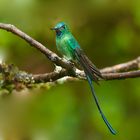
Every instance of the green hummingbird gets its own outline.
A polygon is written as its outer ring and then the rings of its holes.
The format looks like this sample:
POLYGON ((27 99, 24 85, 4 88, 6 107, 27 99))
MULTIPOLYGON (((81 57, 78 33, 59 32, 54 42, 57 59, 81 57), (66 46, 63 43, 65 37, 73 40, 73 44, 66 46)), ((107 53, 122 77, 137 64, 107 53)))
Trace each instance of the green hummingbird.
POLYGON ((95 102, 100 113, 105 123, 112 134, 116 134, 116 131, 115 131, 107 120, 105 116, 102 111, 98 102, 97 96, 96 96, 92 82, 93 81, 95 81, 98 85, 98 82, 99 78, 103 79, 103 77, 99 70, 96 67, 89 59, 85 54, 81 48, 77 41, 72 34, 69 29, 67 25, 63 22, 60 22, 53 28, 50 29, 55 30, 56 34, 56 45, 59 52, 63 55, 65 59, 69 60, 74 61, 80 64, 80 65, 83 69, 85 73, 86 77, 91 89, 92 94, 95 100, 95 102))

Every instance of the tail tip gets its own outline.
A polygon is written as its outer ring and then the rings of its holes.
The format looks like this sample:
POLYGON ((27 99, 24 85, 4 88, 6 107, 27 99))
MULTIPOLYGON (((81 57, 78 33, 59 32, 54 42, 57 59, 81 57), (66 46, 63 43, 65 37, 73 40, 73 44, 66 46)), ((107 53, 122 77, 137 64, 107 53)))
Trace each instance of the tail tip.
POLYGON ((117 133, 116 131, 112 129, 112 130, 109 131, 114 135, 118 134, 117 133))

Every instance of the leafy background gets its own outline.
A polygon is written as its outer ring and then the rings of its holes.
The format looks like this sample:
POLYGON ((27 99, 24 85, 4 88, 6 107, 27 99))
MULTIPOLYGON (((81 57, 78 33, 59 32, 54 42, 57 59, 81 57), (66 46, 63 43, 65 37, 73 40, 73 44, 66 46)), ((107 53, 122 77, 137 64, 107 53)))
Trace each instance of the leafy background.
MULTIPOLYGON (((119 80, 104 82, 99 86, 94 85, 101 105, 109 121, 117 131, 117 136, 112 136, 107 129, 101 118, 93 100, 87 81, 67 83, 51 87, 46 87, 36 90, 25 90, 21 92, 15 92, 11 95, 5 98, 0 98, 0 139, 15 140, 94 140, 111 140, 115 139, 124 140, 139 140, 140 136, 139 132, 140 128, 140 101, 140 78, 135 79, 119 80)), ((55 34, 49 29, 52 27, 59 21, 65 21, 70 27, 74 35, 85 52, 98 68, 109 66, 131 60, 139 56, 140 48, 140 0, 86 0, 84 1, 78 0, 13 0, 0 0, 0 22, 13 24, 43 44, 51 50, 58 53, 55 46, 55 34)), ((23 70, 33 73, 43 73, 52 71, 54 67, 52 63, 42 54, 22 40, 10 33, 0 30, 0 57, 4 59, 7 63, 13 63, 23 70)))

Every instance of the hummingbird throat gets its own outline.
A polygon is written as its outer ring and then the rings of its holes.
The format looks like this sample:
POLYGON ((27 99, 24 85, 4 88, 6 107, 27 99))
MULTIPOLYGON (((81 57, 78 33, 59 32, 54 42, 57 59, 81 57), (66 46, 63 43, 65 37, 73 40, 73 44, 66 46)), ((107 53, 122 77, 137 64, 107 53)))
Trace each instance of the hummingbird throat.
POLYGON ((59 36, 60 36, 62 32, 60 30, 56 30, 56 35, 59 36))

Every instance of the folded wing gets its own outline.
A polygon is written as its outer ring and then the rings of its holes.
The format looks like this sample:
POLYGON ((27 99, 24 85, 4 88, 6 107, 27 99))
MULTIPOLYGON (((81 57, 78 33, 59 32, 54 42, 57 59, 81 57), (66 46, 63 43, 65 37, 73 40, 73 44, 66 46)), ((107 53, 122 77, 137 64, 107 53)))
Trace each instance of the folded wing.
POLYGON ((99 78, 104 79, 102 75, 98 69, 96 67, 88 58, 85 54, 82 49, 77 47, 78 48, 75 48, 74 52, 75 54, 76 60, 77 58, 80 64, 83 68, 86 74, 88 74, 88 75, 90 78, 91 79, 97 83, 98 83, 99 78))

